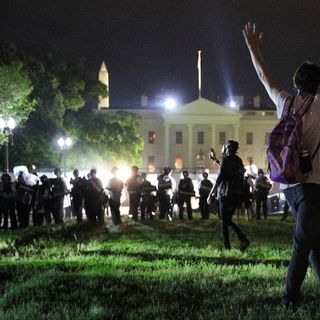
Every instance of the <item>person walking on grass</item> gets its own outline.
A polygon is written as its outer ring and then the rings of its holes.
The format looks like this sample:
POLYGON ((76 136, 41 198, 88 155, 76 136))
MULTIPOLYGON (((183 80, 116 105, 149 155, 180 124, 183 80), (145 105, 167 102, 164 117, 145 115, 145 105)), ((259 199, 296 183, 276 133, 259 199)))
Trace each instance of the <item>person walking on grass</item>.
POLYGON ((219 210, 222 223, 222 229, 224 244, 226 249, 231 249, 231 246, 229 238, 229 226, 233 229, 240 241, 239 249, 242 251, 246 250, 250 243, 244 234, 236 224, 232 220, 235 211, 241 201, 244 176, 245 169, 241 158, 236 154, 239 146, 238 142, 233 140, 229 140, 226 146, 226 155, 223 159, 221 165, 220 172, 218 176, 214 187, 211 192, 213 194, 217 193, 217 198, 219 201, 219 210))
MULTIPOLYGON (((293 241, 293 251, 288 269, 284 293, 282 299, 282 305, 286 308, 294 309, 298 308, 301 301, 301 287, 306 274, 310 259, 314 270, 320 279, 320 172, 320 151, 314 155, 312 162, 312 170, 302 176, 301 182, 293 184, 281 185, 280 187, 283 191, 290 207, 296 223, 293 241)), ((282 115, 286 101, 292 101, 291 109, 295 112, 303 105, 310 100, 308 109, 302 116, 302 136, 301 141, 304 148, 311 154, 315 152, 320 141, 320 132, 319 128, 320 114, 320 97, 317 93, 320 83, 320 68, 316 64, 309 62, 304 62, 298 67, 293 76, 293 83, 297 93, 295 97, 290 96, 290 94, 282 90, 278 87, 261 55, 260 47, 262 42, 262 33, 258 31, 255 24, 247 23, 244 28, 243 33, 251 58, 254 67, 260 80, 264 86, 271 99, 276 104, 278 119, 282 115)))

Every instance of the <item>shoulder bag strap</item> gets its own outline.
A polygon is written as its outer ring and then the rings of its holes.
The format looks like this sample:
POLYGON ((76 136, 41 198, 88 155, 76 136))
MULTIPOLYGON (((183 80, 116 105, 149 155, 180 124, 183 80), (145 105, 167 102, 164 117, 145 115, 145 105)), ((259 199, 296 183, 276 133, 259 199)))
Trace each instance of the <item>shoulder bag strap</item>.
POLYGON ((303 116, 307 111, 313 102, 314 100, 314 96, 308 96, 303 102, 301 106, 295 113, 300 113, 301 110, 301 112, 300 116, 303 117, 303 116))

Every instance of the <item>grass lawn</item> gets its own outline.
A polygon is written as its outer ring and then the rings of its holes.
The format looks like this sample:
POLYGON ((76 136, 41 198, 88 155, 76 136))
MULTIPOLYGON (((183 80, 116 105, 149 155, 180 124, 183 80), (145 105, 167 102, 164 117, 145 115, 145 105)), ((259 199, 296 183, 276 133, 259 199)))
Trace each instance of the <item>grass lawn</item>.
POLYGON ((0 234, 0 320, 27 319, 42 319, 214 319, 320 319, 319 296, 320 284, 310 269, 303 287, 304 300, 303 305, 295 314, 282 309, 279 304, 291 251, 291 241, 294 224, 292 220, 282 223, 278 217, 273 217, 265 221, 246 221, 241 217, 239 224, 253 244, 243 254, 237 249, 238 242, 234 235, 231 236, 233 249, 229 251, 224 250, 220 232, 219 220, 215 217, 203 222, 196 213, 194 221, 147 221, 143 223, 124 222, 119 228, 107 223, 103 226, 69 223, 64 225, 37 227, 0 234))

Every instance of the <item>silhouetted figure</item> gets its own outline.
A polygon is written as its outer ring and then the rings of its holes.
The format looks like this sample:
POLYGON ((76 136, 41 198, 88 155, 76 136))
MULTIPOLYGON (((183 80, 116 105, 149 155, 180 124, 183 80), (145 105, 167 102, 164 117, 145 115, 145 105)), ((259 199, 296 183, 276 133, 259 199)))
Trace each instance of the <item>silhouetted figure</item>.
POLYGON ((102 201, 102 195, 104 191, 103 188, 102 183, 100 179, 96 177, 96 173, 97 173, 96 169, 91 169, 87 180, 84 185, 84 199, 86 215, 89 222, 96 222, 103 223, 104 219, 104 215, 102 201))
POLYGON ((26 183, 25 175, 22 171, 18 175, 17 180, 15 185, 16 191, 16 206, 19 224, 19 226, 23 228, 27 228, 29 224, 30 213, 33 194, 33 188, 26 183))
POLYGON ((248 220, 254 216, 253 209, 253 194, 251 191, 253 190, 254 186, 252 179, 252 176, 249 174, 245 176, 243 184, 243 189, 242 202, 240 206, 240 210, 242 209, 242 205, 244 205, 245 212, 246 216, 247 221, 248 220))
POLYGON ((200 197, 199 200, 199 206, 201 213, 202 220, 203 219, 209 219, 210 206, 209 205, 207 200, 211 190, 213 186, 212 182, 208 179, 208 174, 207 172, 203 172, 202 174, 203 178, 200 183, 199 192, 200 197))
POLYGON ((138 209, 140 204, 141 190, 141 178, 139 174, 138 173, 138 167, 132 165, 131 170, 131 175, 129 179, 127 180, 126 184, 127 190, 129 194, 129 216, 132 216, 133 221, 138 221, 138 209))
POLYGON ((150 219, 153 219, 155 214, 156 197, 153 193, 157 190, 156 187, 151 184, 151 182, 146 179, 146 173, 142 173, 141 176, 141 200, 140 204, 141 216, 141 220, 144 220, 146 217, 150 219))
POLYGON ((255 182, 255 190, 254 194, 256 203, 256 219, 260 219, 261 217, 261 207, 262 205, 263 216, 264 214, 264 219, 267 219, 268 210, 267 209, 267 198, 270 190, 272 186, 269 180, 264 174, 263 170, 259 168, 258 173, 258 175, 255 182))
POLYGON ((83 219, 82 215, 83 201, 83 185, 85 181, 79 176, 79 171, 80 170, 77 169, 73 170, 73 178, 71 178, 70 183, 72 185, 71 192, 71 203, 73 212, 77 219, 77 222, 82 222, 83 219))
POLYGON ((52 188, 52 212, 54 221, 56 224, 63 223, 64 213, 64 198, 65 196, 68 192, 65 182, 62 177, 62 172, 60 168, 56 168, 54 171, 54 175, 57 177, 50 180, 52 188))
POLYGON ((12 229, 17 228, 17 220, 15 210, 15 189, 14 185, 11 181, 11 178, 9 174, 5 173, 1 175, 0 192, 0 224, 3 217, 3 223, 1 226, 4 230, 8 229, 8 217, 10 217, 10 224, 12 229))
POLYGON ((159 218, 162 219, 169 218, 167 219, 172 220, 173 195, 176 186, 174 180, 171 176, 171 168, 167 166, 163 168, 163 173, 157 178, 158 180, 158 190, 157 194, 159 202, 159 212, 160 210, 159 218))
POLYGON ((53 199, 52 195, 53 195, 51 183, 47 176, 43 174, 40 178, 40 183, 38 187, 36 200, 36 204, 37 210, 39 217, 39 225, 42 225, 44 220, 45 220, 47 224, 51 224, 53 216, 53 199))
POLYGON ((118 178, 118 168, 114 167, 112 170, 113 177, 110 180, 108 184, 107 188, 109 191, 110 198, 109 199, 109 204, 111 212, 112 222, 116 225, 120 224, 122 221, 121 222, 120 208, 122 191, 124 186, 123 182, 118 178))
POLYGON ((179 215, 179 219, 183 220, 184 204, 186 202, 188 219, 192 221, 192 212, 191 201, 191 197, 195 195, 194 188, 192 181, 189 177, 189 175, 188 171, 184 170, 183 173, 183 178, 179 180, 178 189, 178 197, 179 215))
POLYGON ((233 215, 241 200, 244 175, 245 170, 241 159, 236 154, 238 147, 238 142, 231 140, 229 140, 226 146, 226 155, 222 161, 220 171, 214 188, 212 191, 214 194, 217 190, 217 197, 219 200, 219 209, 222 222, 222 230, 225 248, 230 249, 231 247, 229 237, 229 226, 233 229, 237 235, 240 241, 240 245, 239 249, 243 251, 248 247, 250 243, 240 229, 232 220, 233 215))
POLYGON ((37 197, 40 181, 40 180, 36 172, 31 172, 33 173, 29 174, 28 179, 29 184, 32 188, 33 189, 31 203, 32 216, 33 224, 34 226, 38 226, 43 224, 43 216, 38 211, 37 201, 37 197))

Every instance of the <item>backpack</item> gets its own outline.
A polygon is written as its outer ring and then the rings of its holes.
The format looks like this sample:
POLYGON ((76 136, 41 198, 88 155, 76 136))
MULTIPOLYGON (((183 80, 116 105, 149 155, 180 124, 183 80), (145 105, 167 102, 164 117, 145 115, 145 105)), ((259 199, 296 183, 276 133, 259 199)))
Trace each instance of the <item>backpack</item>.
POLYGON ((267 146, 267 156, 269 165, 270 179, 273 181, 287 184, 300 182, 303 172, 302 174, 300 167, 300 161, 299 157, 301 153, 302 122, 302 118, 312 103, 314 98, 313 96, 307 96, 300 107, 295 113, 292 107, 295 98, 291 96, 286 99, 282 115, 278 123, 270 134, 267 146))

